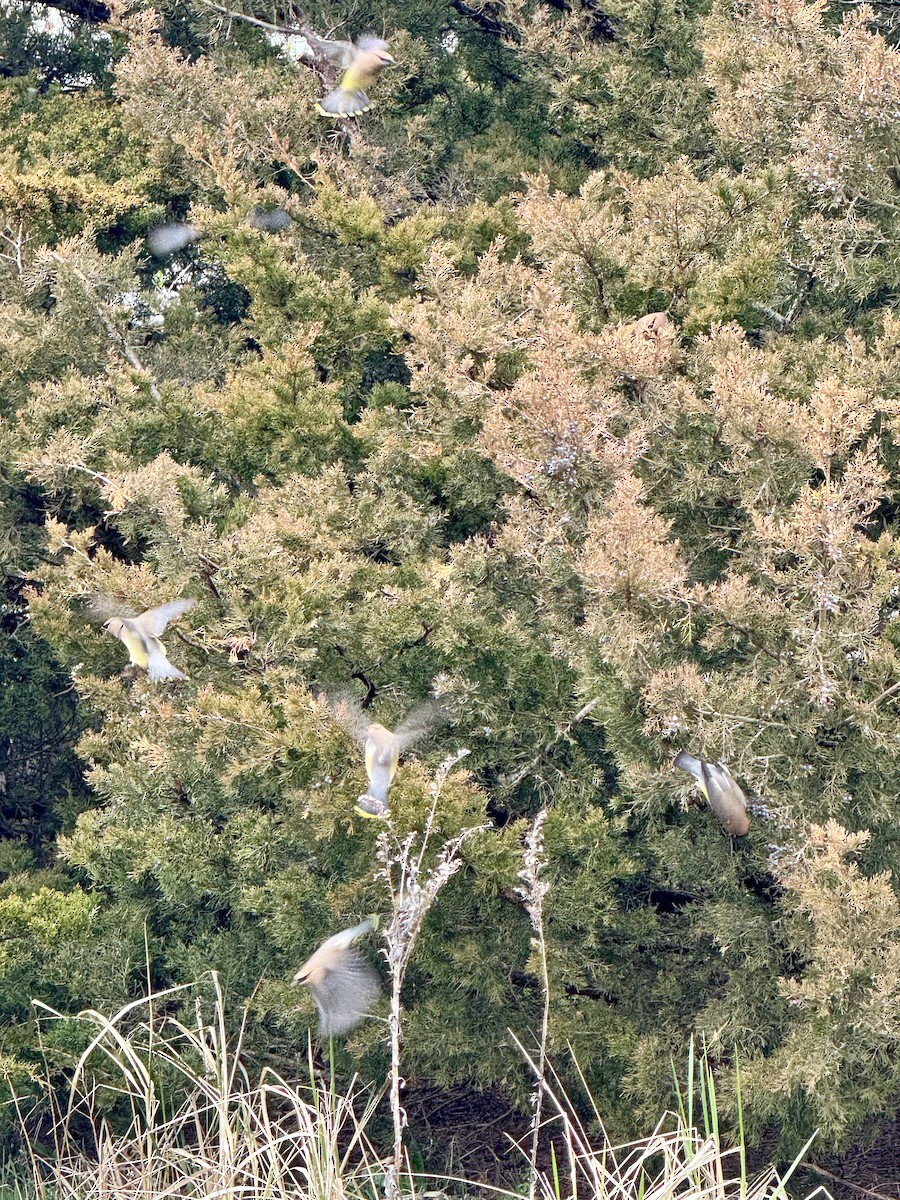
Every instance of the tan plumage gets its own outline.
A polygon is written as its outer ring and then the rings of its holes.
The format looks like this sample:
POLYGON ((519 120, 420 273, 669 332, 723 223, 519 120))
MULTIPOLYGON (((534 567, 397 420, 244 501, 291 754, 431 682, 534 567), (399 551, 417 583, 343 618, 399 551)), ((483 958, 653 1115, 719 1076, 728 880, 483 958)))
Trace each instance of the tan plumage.
POLYGON ((630 327, 634 334, 652 341, 664 336, 674 336, 675 328, 666 312, 652 312, 632 322, 630 327))
POLYGON ((323 116, 354 117, 370 110, 373 106, 364 89, 375 79, 383 67, 396 62, 389 52, 388 42, 372 37, 364 37, 356 43, 341 43, 346 69, 337 88, 316 103, 316 111, 323 116))
POLYGON ((379 723, 373 723, 368 726, 365 744, 365 762, 369 784, 367 793, 357 801, 357 807, 364 815, 383 816, 388 814, 388 792, 397 769, 401 748, 401 740, 397 735, 379 723))
POLYGON ((343 728, 363 745, 368 783, 368 791, 358 798, 355 806, 360 815, 377 818, 389 815, 388 792, 397 770, 400 755, 411 745, 427 735, 434 726, 447 718, 435 702, 427 701, 413 709, 393 731, 378 723, 369 722, 365 713, 353 700, 332 698, 331 703, 335 718, 343 728))
POLYGON ((187 611, 197 603, 194 598, 181 598, 156 607, 134 617, 112 617, 105 622, 103 628, 121 640, 128 650, 131 664, 146 669, 150 680, 173 679, 187 679, 186 675, 179 670, 169 661, 160 638, 171 619, 187 611))
POLYGON ((368 1015, 381 990, 380 979, 377 972, 355 947, 356 941, 375 928, 374 919, 368 918, 359 924, 333 935, 320 945, 295 974, 292 982, 309 988, 320 1015, 319 1033, 323 1036, 344 1034, 353 1029, 368 1015))
POLYGON ((697 781, 712 810, 728 833, 734 836, 745 836, 749 831, 750 825, 745 794, 733 778, 728 768, 722 762, 700 759, 681 750, 674 760, 674 765, 692 775, 697 781))

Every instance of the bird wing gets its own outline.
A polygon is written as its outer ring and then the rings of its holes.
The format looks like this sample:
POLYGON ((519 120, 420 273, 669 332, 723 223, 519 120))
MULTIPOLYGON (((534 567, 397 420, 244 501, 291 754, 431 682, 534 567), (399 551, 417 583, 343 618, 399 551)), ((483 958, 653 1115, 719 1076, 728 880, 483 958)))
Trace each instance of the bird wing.
POLYGON ((703 764, 701 760, 690 754, 685 751, 680 751, 676 756, 674 760, 674 766, 685 771, 695 777, 700 784, 704 787, 704 775, 703 764))
POLYGON ((346 952, 338 966, 317 972, 316 982, 308 984, 320 1015, 319 1033, 325 1037, 349 1032, 366 1017, 381 991, 380 977, 372 965, 356 951, 350 947, 346 952))
POLYGON ((110 618, 129 619, 136 616, 136 611, 108 594, 94 594, 75 598, 72 603, 76 611, 91 621, 95 621, 105 624, 110 618))
POLYGON ((329 61, 343 70, 349 67, 358 53, 357 48, 352 41, 316 39, 315 49, 329 61))
POLYGON ((196 603, 195 598, 180 598, 146 611, 130 622, 143 636, 156 637, 161 636, 170 620, 192 608, 196 603))
POLYGON ((746 833, 749 828, 749 819, 746 814, 746 797, 743 791, 723 765, 715 762, 703 762, 705 791, 711 808, 730 832, 740 835, 746 833))
POLYGON ((326 702, 336 723, 347 733, 360 743, 365 743, 370 720, 357 701, 348 691, 338 690, 320 694, 319 699, 326 702))
POLYGON ((442 722, 448 719, 447 715, 435 701, 426 701, 409 712, 396 728, 394 732, 399 744, 401 752, 418 741, 426 737, 442 722))

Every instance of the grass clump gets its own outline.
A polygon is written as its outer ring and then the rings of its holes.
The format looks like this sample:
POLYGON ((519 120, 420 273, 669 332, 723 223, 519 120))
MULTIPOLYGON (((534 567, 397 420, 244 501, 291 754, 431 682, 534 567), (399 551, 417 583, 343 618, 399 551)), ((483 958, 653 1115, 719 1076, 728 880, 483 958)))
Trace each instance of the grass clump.
MULTIPOLYGON (((196 987, 195 1019, 190 1024, 165 1012, 175 988, 137 1000, 109 1018, 94 1010, 79 1014, 91 1039, 75 1065, 68 1096, 54 1103, 48 1150, 39 1151, 24 1104, 18 1108, 27 1147, 27 1169, 1 1189, 2 1200, 207 1200, 374 1200, 389 1187, 407 1195, 486 1194, 520 1200, 523 1191, 492 1188, 476 1180, 425 1178, 407 1170, 392 1180, 393 1146, 376 1147, 367 1131, 383 1095, 354 1082, 342 1093, 317 1066, 310 1051, 308 1082, 287 1081, 265 1067, 256 1082, 243 1055, 243 1027, 229 1037, 225 1002, 218 979, 196 987)), ((547 1200, 788 1200, 787 1186, 809 1143, 784 1173, 772 1167, 753 1177, 748 1173, 737 1086, 737 1126, 732 1147, 720 1125, 715 1083, 707 1059, 690 1048, 686 1084, 678 1084, 676 1109, 665 1114, 650 1135, 617 1146, 612 1143, 582 1075, 587 1105, 574 1104, 549 1061, 524 1054, 538 1077, 544 1115, 539 1137, 524 1154, 529 1170, 522 1187, 547 1200)), ((60 1017, 45 1007, 45 1017, 60 1017)))
POLYGON ((129 1004, 110 1018, 93 1010, 79 1014, 92 1036, 75 1067, 67 1099, 52 1102, 51 1153, 40 1153, 29 1131, 28 1112, 19 1110, 37 1200, 226 1200, 373 1200, 383 1170, 365 1131, 379 1097, 354 1082, 343 1094, 317 1075, 311 1054, 309 1082, 299 1085, 265 1068, 255 1082, 243 1055, 243 1025, 235 1038, 229 1039, 224 998, 218 978, 212 974, 212 1005, 201 999, 199 987, 192 1024, 164 1013, 168 998, 191 987, 165 990, 129 1004))

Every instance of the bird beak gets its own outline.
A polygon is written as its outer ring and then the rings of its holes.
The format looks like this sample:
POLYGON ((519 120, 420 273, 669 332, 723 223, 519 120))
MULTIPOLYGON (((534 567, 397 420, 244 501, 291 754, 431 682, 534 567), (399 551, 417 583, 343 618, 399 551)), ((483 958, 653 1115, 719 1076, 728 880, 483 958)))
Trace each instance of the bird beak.
POLYGON ((389 54, 386 53, 381 56, 381 60, 384 65, 396 65, 396 59, 389 54))

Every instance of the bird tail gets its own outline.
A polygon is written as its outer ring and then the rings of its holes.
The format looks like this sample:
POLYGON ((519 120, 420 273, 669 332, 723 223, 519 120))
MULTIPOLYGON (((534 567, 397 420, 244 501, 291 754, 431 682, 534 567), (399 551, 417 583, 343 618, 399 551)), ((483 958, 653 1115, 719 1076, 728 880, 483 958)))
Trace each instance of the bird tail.
POLYGON ((184 680, 188 677, 171 663, 162 649, 151 645, 148 652, 147 674, 151 680, 184 680))
POLYGON ((339 86, 315 104, 317 114, 324 116, 355 117, 370 110, 373 105, 366 93, 360 89, 349 91, 339 86))
POLYGON ((358 797, 354 807, 356 812, 365 817, 374 818, 389 817, 389 809, 386 803, 380 799, 367 793, 358 797))
POLYGON ((674 759, 674 766, 686 771, 698 779, 702 779, 702 766, 700 760, 684 751, 680 751, 674 759))

